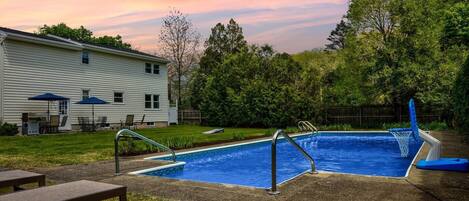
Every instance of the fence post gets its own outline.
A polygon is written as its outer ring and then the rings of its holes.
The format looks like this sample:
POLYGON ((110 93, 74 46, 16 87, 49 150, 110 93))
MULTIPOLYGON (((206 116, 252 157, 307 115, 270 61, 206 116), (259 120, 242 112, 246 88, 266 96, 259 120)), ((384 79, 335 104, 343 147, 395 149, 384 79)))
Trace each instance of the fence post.
POLYGON ((183 125, 184 123, 184 110, 181 110, 181 121, 183 125))
POLYGON ((199 125, 203 124, 202 123, 202 117, 200 109, 199 111, 199 125))
POLYGON ((361 105, 359 108, 359 121, 360 129, 362 126, 362 122, 363 108, 361 105))

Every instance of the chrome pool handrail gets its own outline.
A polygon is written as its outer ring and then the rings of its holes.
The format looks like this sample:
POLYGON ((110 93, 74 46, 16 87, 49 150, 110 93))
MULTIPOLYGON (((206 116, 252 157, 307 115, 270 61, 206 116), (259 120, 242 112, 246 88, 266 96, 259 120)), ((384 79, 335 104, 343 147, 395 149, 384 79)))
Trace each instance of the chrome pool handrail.
POLYGON ((313 124, 308 121, 299 121, 298 124, 298 128, 302 131, 307 130, 305 129, 309 129, 312 133, 313 134, 318 134, 319 132, 319 131, 313 124))
POLYGON ((167 151, 171 152, 173 162, 176 162, 176 156, 174 151, 168 147, 164 145, 158 143, 148 138, 133 131, 127 129, 123 129, 119 131, 118 131, 115 137, 114 142, 115 154, 114 152, 115 164, 115 175, 120 175, 120 170, 118 152, 118 143, 121 137, 127 137, 136 138, 156 147, 161 148, 167 151), (129 136, 124 136, 127 134, 129 136))
POLYGON ((311 165, 311 173, 317 173, 316 171, 315 162, 313 158, 302 148, 287 134, 281 129, 278 129, 274 134, 272 139, 271 150, 271 172, 272 178, 271 176, 272 185, 271 190, 270 188, 269 194, 275 195, 281 193, 277 190, 276 175, 276 146, 279 135, 281 135, 305 156, 305 158, 309 160, 311 165))

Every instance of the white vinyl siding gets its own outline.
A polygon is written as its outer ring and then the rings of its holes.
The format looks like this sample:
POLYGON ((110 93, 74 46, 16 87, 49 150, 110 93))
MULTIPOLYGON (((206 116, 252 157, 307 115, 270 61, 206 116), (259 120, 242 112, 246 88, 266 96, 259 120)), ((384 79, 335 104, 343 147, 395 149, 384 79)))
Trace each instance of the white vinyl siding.
MULTIPOLYGON (((70 115, 69 119, 73 124, 77 124, 77 116, 91 116, 91 106, 74 104, 82 98, 82 89, 90 89, 92 95, 109 102, 113 102, 115 88, 123 92, 125 104, 95 105, 95 116, 107 116, 110 123, 118 123, 125 120, 126 114, 134 114, 136 119, 140 119, 145 114, 145 122, 167 121, 168 117, 167 70, 165 64, 160 64, 160 76, 146 76, 140 69, 147 63, 155 63, 139 59, 92 51, 88 51, 92 58, 88 65, 82 64, 81 51, 70 50, 42 45, 16 41, 7 39, 5 44, 4 89, 4 117, 7 122, 16 123, 21 123, 21 113, 28 112, 47 112, 47 101, 30 101, 26 98, 43 93, 49 92, 70 98, 70 115), (144 106, 144 98, 141 94, 160 94, 159 105, 161 109, 148 111, 144 106)), ((51 113, 58 113, 58 102, 51 105, 51 113)))

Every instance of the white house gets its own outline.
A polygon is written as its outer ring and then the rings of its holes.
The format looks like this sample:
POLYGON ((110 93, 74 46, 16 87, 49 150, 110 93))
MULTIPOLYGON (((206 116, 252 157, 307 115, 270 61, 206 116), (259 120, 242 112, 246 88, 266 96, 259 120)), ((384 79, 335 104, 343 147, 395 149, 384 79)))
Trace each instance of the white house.
POLYGON ((94 96, 111 103, 109 104, 95 106, 95 116, 107 116, 108 123, 115 124, 125 121, 126 115, 133 114, 135 122, 140 122, 144 114, 144 125, 159 126, 167 125, 169 104, 168 95, 167 60, 156 56, 132 50, 126 50, 94 45, 70 40, 51 35, 45 36, 0 27, 0 121, 21 125, 22 113, 44 113, 47 109, 47 102, 32 101, 27 98, 47 92, 70 98, 70 101, 60 101, 51 105, 51 114, 68 115, 67 125, 60 129, 75 129, 78 123, 78 117, 91 117, 91 106, 73 104, 89 96, 94 96))

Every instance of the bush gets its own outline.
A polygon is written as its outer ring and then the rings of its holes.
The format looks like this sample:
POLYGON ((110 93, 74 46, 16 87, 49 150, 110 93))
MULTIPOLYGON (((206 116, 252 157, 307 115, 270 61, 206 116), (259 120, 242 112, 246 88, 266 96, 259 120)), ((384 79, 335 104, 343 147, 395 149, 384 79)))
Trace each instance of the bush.
POLYGON ((408 122, 403 122, 399 123, 383 123, 382 128, 386 130, 393 128, 410 128, 410 123, 408 122))
MULTIPOLYGON (((425 130, 440 131, 444 130, 448 130, 448 126, 445 122, 441 122, 435 121, 434 122, 422 124, 419 125, 420 129, 425 130)), ((383 129, 387 130, 391 128, 410 128, 410 123, 408 122, 403 122, 401 123, 384 123, 382 127, 383 129)))
POLYGON ((435 121, 427 124, 422 125, 422 128, 425 130, 439 131, 448 130, 448 124, 447 126, 446 122, 439 122, 435 121))
POLYGON ((17 134, 18 132, 18 128, 16 124, 2 123, 0 120, 0 136, 12 136, 17 134))
POLYGON ((453 100, 454 120, 454 125, 460 132, 464 133, 469 134, 469 58, 467 58, 466 61, 456 79, 454 86, 453 100))
POLYGON ((245 138, 245 137, 244 133, 238 132, 234 133, 233 132, 232 139, 235 140, 244 140, 245 138))
POLYGON ((273 135, 276 131, 277 130, 273 128, 269 128, 271 129, 267 129, 264 133, 264 136, 273 136, 273 135))
MULTIPOLYGON (((119 145, 119 155, 135 155, 156 152, 161 152, 168 151, 157 147, 156 147, 145 142, 140 140, 135 140, 132 138, 123 138, 119 145)), ((177 149, 192 148, 194 145, 194 137, 190 136, 178 136, 174 137, 168 137, 157 140, 162 144, 172 149, 177 149)))
POLYGON ((172 149, 177 149, 192 148, 194 145, 194 141, 196 139, 192 136, 177 136, 173 137, 169 137, 163 138, 159 141, 160 143, 172 149))
POLYGON ((296 133, 300 132, 300 131, 298 127, 288 127, 284 130, 285 132, 290 134, 291 133, 296 133))
POLYGON ((352 130, 352 126, 349 124, 333 124, 331 125, 324 125, 319 127, 318 129, 324 131, 348 131, 352 130))

